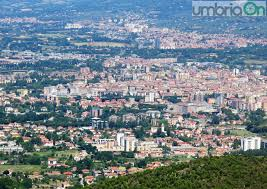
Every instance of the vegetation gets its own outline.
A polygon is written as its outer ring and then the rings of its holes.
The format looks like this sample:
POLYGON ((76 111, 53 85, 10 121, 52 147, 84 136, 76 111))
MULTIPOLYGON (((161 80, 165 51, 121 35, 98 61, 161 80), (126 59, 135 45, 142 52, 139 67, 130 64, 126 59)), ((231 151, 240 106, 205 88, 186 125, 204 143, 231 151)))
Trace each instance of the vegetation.
POLYGON ((265 156, 266 158, 267 154, 267 149, 259 149, 261 150, 256 150, 240 151, 232 152, 231 154, 235 155, 239 155, 252 156, 250 157, 257 156, 265 156))
POLYGON ((258 110, 250 112, 248 116, 247 129, 248 130, 255 133, 260 133, 267 132, 267 127, 262 125, 267 121, 263 118, 265 117, 265 112, 262 110, 258 109, 258 110))
POLYGON ((9 189, 20 188, 18 189, 30 188, 32 187, 32 183, 30 179, 22 177, 21 179, 21 175, 17 175, 16 178, 14 178, 4 177, 0 178, 0 188, 3 189, 9 189))
POLYGON ((107 188, 112 189, 125 188, 129 189, 146 188, 152 188, 156 189, 159 188, 163 189, 190 188, 267 188, 267 158, 265 157, 232 156, 227 156, 223 157, 216 157, 199 159, 188 163, 175 164, 170 166, 159 168, 155 170, 147 171, 133 175, 110 179, 105 180, 86 188, 102 189, 107 188))
POLYGON ((245 130, 239 130, 235 129, 237 130, 229 130, 230 134, 231 135, 245 137, 249 137, 257 135, 256 134, 251 132, 244 129, 245 130))
POLYGON ((36 172, 40 172, 41 170, 41 166, 39 165, 1 165, 0 168, 0 172, 3 172, 7 170, 11 170, 15 172, 31 173, 36 172))

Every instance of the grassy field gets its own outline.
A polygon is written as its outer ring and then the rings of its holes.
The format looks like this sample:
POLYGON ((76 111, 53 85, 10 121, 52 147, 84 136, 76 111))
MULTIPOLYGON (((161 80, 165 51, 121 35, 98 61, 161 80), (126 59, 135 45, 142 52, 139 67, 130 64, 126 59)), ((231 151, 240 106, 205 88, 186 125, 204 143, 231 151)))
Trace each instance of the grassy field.
MULTIPOLYGON (((2 172, 6 170, 11 170, 15 172, 24 172, 28 173, 39 172, 41 171, 41 165, 0 165, 0 172, 2 172)), ((41 152, 37 152, 30 153, 28 154, 38 156, 45 157, 56 157, 54 158, 69 157, 70 155, 74 155, 78 153, 78 151, 76 150, 69 150, 65 151, 57 151, 55 152, 51 151, 41 152)))
POLYGON ((57 152, 50 151, 40 152, 36 152, 30 153, 33 155, 35 155, 45 157, 67 157, 71 155, 75 155, 80 152, 77 151, 79 150, 69 150, 65 151, 55 151, 57 152))
POLYGON ((78 150, 68 150, 66 151, 58 151, 54 154, 58 157, 61 157, 66 156, 75 155, 79 153, 78 150))
POLYGON ((38 34, 35 36, 48 39, 49 38, 62 38, 67 37, 62 33, 53 33, 41 34, 42 33, 38 34))
POLYGON ((258 60, 248 59, 244 61, 246 65, 262 65, 267 64, 267 61, 263 60, 258 60))
POLYGON ((76 46, 87 46, 102 47, 128 47, 129 45, 125 43, 109 42, 92 42, 88 43, 84 42, 74 42, 73 44, 76 46))
POLYGON ((254 136, 256 136, 256 134, 248 131, 246 130, 230 130, 230 134, 233 135, 245 137, 254 136))
POLYGON ((267 119, 263 120, 265 121, 258 127, 264 128, 262 127, 267 127, 267 119))
POLYGON ((0 172, 2 172, 6 170, 11 170, 15 172, 25 172, 29 173, 36 172, 40 172, 41 170, 41 166, 39 165, 0 165, 0 172))

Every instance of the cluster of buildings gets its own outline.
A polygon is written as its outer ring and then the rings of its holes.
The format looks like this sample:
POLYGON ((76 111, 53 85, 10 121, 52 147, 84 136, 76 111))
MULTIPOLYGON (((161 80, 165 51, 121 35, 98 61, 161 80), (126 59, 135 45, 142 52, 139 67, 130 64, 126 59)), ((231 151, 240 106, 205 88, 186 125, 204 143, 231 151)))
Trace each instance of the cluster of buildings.
MULTIPOLYGON (((66 188, 78 183, 92 184, 100 177, 110 178, 130 174, 163 166, 177 157, 188 159, 209 156, 219 156, 241 150, 246 151, 267 148, 267 143, 263 137, 242 137, 238 132, 246 132, 247 113, 260 109, 267 113, 267 76, 262 73, 261 67, 256 66, 252 69, 240 68, 231 68, 216 62, 198 62, 194 60, 180 60, 170 51, 161 57, 166 57, 169 52, 172 58, 142 58, 136 55, 128 55, 120 49, 121 55, 105 47, 128 47, 138 51, 143 48, 168 50, 179 49, 210 49, 241 48, 253 45, 267 45, 267 39, 247 38, 233 34, 203 34, 196 32, 184 32, 177 30, 151 26, 140 16, 130 13, 126 19, 112 18, 105 20, 64 23, 44 22, 33 17, 0 19, 0 25, 9 25, 27 23, 27 28, 33 24, 48 24, 49 34, 34 34, 12 38, 12 43, 20 45, 0 51, 0 65, 7 65, 7 70, 13 65, 44 69, 29 71, 21 70, 0 72, 0 153, 12 158, 0 162, 7 165, 14 163, 11 154, 28 156, 31 152, 49 154, 48 159, 40 162, 41 171, 33 173, 28 177, 34 179, 65 177, 64 182, 52 184, 57 188, 66 188), (70 66, 58 71, 50 71, 49 67, 37 65, 37 63, 52 64, 61 64, 70 66), (109 161, 99 160, 104 155, 120 156, 122 161, 109 161), (78 170, 78 165, 99 163, 95 168, 78 170), (32 51, 24 49, 21 44, 37 48, 32 51), (50 152, 63 152, 63 156, 52 155, 50 152), (143 166, 136 165, 142 161, 149 161, 143 166), (99 64, 100 69, 92 68, 92 64, 99 64), (69 157, 65 156, 69 151, 73 152, 69 157), (94 46, 94 39, 98 41, 98 45, 94 46), (81 34, 80 30, 84 30, 86 34, 81 34)), ((201 55, 208 59, 212 57, 218 58, 217 54, 201 55)), ((7 42, 6 46, 10 46, 11 42, 7 42)))
POLYGON ((36 63, 42 61, 49 61, 54 60, 52 61, 67 60, 77 60, 82 61, 91 60, 91 59, 95 58, 95 55, 87 54, 79 54, 69 53, 51 52, 43 53, 30 51, 30 50, 23 51, 13 50, 2 50, 0 53, 0 64, 12 64, 31 63, 36 63))
MULTIPOLYGON (((253 111, 260 109, 267 110, 266 81, 266 76, 262 75, 257 71, 243 70, 239 72, 225 68, 213 68, 203 69, 201 64, 197 63, 190 63, 190 66, 175 64, 176 59, 143 59, 129 57, 131 58, 117 58, 108 60, 104 63, 105 67, 105 71, 97 76, 101 80, 97 83, 88 83, 88 78, 96 77, 96 74, 89 72, 82 72, 76 77, 80 80, 64 85, 60 84, 56 86, 44 87, 44 95, 49 99, 54 100, 59 97, 70 97, 79 96, 91 98, 103 98, 109 96, 117 97, 119 99, 125 97, 135 98, 137 96, 142 97, 141 101, 145 103, 158 104, 163 104, 167 105, 168 111, 171 113, 177 112, 181 114, 200 112, 217 112, 219 107, 228 106, 237 110, 244 111, 253 111), (171 103, 165 98, 173 96, 179 97, 179 102, 175 103, 171 103), (118 66, 122 67, 119 73, 115 71, 118 66), (156 66, 158 70, 154 70, 156 66)), ((129 105, 135 101, 128 101, 129 105)))

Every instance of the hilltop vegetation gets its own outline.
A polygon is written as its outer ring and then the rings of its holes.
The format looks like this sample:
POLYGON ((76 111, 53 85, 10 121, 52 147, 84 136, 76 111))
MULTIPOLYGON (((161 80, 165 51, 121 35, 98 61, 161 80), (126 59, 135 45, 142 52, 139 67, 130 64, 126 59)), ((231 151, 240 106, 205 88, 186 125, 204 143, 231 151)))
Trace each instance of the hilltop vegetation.
POLYGON ((248 120, 246 124, 247 126, 247 130, 248 130, 255 133, 263 133, 267 132, 267 120, 265 119, 265 115, 266 115, 264 111, 259 109, 259 110, 254 111, 250 112, 248 116, 248 120))
POLYGON ((257 157, 235 156, 227 156, 223 157, 216 157, 199 159, 188 163, 183 163, 144 172, 128 176, 104 180, 94 185, 87 187, 87 189, 106 189, 104 188, 113 189, 151 189, 149 188, 158 189, 172 189, 183 188, 185 189, 192 188, 253 188, 258 189, 263 188, 267 188, 267 157, 257 157))

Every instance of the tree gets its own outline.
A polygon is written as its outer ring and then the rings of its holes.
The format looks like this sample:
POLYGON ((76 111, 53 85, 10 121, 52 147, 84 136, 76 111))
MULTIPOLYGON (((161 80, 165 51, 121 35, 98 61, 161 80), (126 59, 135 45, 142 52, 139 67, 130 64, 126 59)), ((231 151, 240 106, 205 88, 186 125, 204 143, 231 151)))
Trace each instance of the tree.
POLYGON ((0 188, 3 189, 12 189, 16 188, 17 184, 16 181, 13 180, 13 179, 6 177, 2 177, 4 178, 0 178, 0 188))
POLYGON ((21 182, 21 185, 25 188, 29 189, 32 188, 32 180, 28 178, 24 178, 21 182))
POLYGON ((223 133, 218 129, 213 129, 212 134, 215 135, 219 136, 223 133))
POLYGON ((233 149, 238 149, 240 147, 241 143, 241 141, 237 139, 235 139, 233 145, 232 144, 233 149))
POLYGON ((5 175, 9 175, 10 174, 9 170, 6 170, 2 173, 5 175))
POLYGON ((42 143, 41 138, 37 137, 33 137, 31 140, 31 143, 35 145, 41 145, 42 143))
POLYGON ((135 137, 138 139, 142 139, 140 140, 144 139, 145 135, 145 131, 143 127, 138 128, 140 129, 135 129, 134 131, 135 137))
POLYGON ((145 159, 138 161, 136 165, 137 165, 137 167, 141 168, 145 168, 146 167, 148 163, 148 159, 146 157, 145 159))
MULTIPOLYGON (((141 173, 109 179, 102 180, 95 184, 85 187, 89 189, 95 189, 110 188, 108 189, 125 188, 131 189, 140 188, 159 188, 163 189, 176 188, 196 188, 196 186, 203 189, 208 188, 265 188, 266 184, 265 180, 266 176, 267 158, 263 157, 244 156, 240 155, 235 156, 231 156, 198 158, 199 159, 185 163, 176 163, 169 166, 165 166, 152 170, 148 170, 141 173)), ((147 165, 149 159, 143 159, 135 164, 143 168, 147 165)))
POLYGON ((95 159, 103 161, 109 161, 113 160, 114 156, 112 152, 98 152, 97 154, 96 152, 95 159))
POLYGON ((248 120, 246 124, 247 126, 247 130, 249 130, 249 131, 258 133, 265 132, 267 131, 267 127, 260 127, 260 126, 265 120, 264 121, 265 113, 263 110, 259 109, 258 110, 250 112, 248 115, 248 120))
POLYGON ((22 142, 22 147, 23 147, 25 151, 29 152, 33 152, 35 150, 34 147, 33 143, 29 142, 24 142, 23 144, 22 142))
POLYGON ((69 101, 69 99, 67 98, 61 97, 60 100, 60 104, 62 105, 66 105, 69 101))
POLYGON ((217 125, 220 124, 220 117, 215 115, 213 115, 211 120, 211 124, 217 125))

